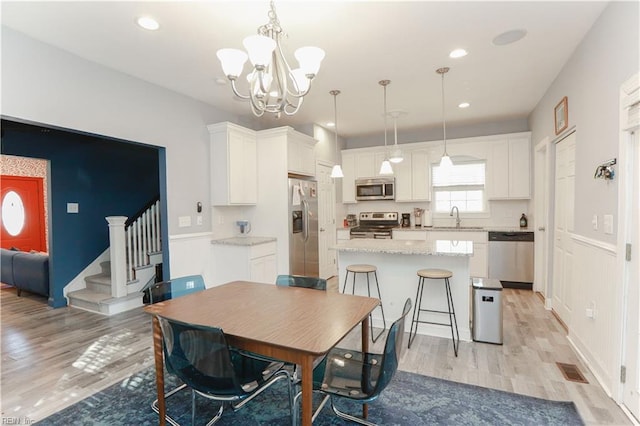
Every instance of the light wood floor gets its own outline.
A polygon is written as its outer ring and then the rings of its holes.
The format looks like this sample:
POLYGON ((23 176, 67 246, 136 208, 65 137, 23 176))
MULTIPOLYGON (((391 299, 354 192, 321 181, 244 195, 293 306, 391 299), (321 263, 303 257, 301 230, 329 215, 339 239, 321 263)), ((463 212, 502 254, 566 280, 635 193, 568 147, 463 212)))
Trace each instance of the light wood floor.
MULTIPOLYGON (((0 397, 3 423, 9 418, 37 421, 102 389, 123 379, 133 373, 153 364, 150 318, 140 309, 111 317, 107 317, 70 308, 50 309, 43 298, 25 293, 19 299, 14 289, 3 287, 0 291, 2 360, 1 367, 0 397)), ((454 358, 451 340, 418 335, 411 349, 404 349, 399 369, 426 375, 554 400, 573 400, 586 424, 632 424, 620 408, 609 398, 569 346, 564 330, 549 312, 544 310, 541 299, 530 291, 505 289, 503 294, 504 310, 504 345, 461 342, 459 356, 454 358), (589 385, 565 381, 555 362, 576 364, 588 380, 589 385)), ((355 329, 340 346, 359 345, 359 331, 355 329)), ((381 338, 371 349, 378 350, 384 345, 381 338)), ((330 280, 329 291, 336 291, 336 280, 330 280)))

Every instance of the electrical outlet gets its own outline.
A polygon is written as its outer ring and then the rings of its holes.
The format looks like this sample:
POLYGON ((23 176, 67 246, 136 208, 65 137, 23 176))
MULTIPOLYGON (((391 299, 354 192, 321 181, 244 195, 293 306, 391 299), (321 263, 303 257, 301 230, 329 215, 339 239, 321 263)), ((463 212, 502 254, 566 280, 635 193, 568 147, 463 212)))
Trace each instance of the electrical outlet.
POLYGON ((594 214, 592 220, 593 231, 594 230, 598 230, 598 216, 594 214))
POLYGON ((196 224, 200 226, 203 224, 203 219, 201 215, 198 215, 196 218, 196 224))
POLYGON ((594 314, 593 309, 589 308, 587 308, 585 313, 587 318, 593 318, 594 316, 594 314))

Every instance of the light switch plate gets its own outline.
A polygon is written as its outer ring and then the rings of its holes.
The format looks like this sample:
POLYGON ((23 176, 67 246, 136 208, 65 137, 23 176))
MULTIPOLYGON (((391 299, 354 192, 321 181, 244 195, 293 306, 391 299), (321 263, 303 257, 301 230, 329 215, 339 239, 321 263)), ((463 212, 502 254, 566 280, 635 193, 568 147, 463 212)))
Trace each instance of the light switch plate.
POLYGON ((182 216, 178 218, 179 220, 178 226, 181 227, 187 227, 191 226, 191 216, 182 216))
POLYGON ((77 203, 67 203, 67 213, 79 213, 79 204, 77 203))
POLYGON ((604 222, 604 233, 607 234, 612 235, 613 233, 613 215, 604 215, 603 224, 604 222))

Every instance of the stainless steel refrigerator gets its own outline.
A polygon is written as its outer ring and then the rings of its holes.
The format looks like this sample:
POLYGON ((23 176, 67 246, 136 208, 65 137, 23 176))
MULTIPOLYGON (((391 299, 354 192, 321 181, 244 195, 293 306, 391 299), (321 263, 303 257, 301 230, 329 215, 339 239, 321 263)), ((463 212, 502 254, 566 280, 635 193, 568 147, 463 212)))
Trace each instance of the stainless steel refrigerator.
POLYGON ((289 274, 319 277, 318 215, 317 181, 290 177, 289 182, 289 274))

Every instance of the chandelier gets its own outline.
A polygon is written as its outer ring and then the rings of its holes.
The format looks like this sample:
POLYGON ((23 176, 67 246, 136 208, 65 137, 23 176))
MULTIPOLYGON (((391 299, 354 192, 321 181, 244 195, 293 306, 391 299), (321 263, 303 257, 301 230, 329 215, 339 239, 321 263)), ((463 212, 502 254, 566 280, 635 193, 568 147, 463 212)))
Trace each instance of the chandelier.
POLYGON ((234 94, 241 99, 250 101, 251 108, 254 115, 260 117, 266 112, 275 114, 278 118, 283 113, 288 116, 296 113, 302 104, 304 96, 308 94, 311 83, 320 68, 320 64, 325 55, 324 51, 318 47, 308 46, 297 49, 294 54, 299 64, 299 68, 291 69, 282 51, 281 40, 284 33, 275 10, 274 2, 270 1, 269 22, 259 27, 256 35, 247 37, 242 41, 247 52, 237 49, 225 48, 217 51, 217 56, 221 63, 223 71, 230 82, 234 94), (237 85, 237 81, 243 70, 244 64, 248 58, 253 66, 251 71, 246 77, 249 87, 248 94, 241 94, 237 85))

